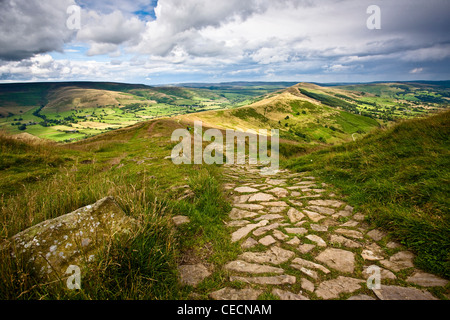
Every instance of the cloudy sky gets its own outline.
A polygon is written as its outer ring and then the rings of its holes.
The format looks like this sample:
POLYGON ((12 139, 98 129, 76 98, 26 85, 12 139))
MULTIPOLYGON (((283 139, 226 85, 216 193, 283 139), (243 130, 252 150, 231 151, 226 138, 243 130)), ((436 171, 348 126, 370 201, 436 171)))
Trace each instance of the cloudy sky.
POLYGON ((450 0, 192 0, 10 0, 0 0, 0 82, 25 81, 109 81, 154 84, 191 82, 266 81, 358 82, 397 80, 450 80, 450 0), (368 29, 368 22, 376 22, 378 17, 367 11, 370 5, 379 6, 381 29, 368 29))

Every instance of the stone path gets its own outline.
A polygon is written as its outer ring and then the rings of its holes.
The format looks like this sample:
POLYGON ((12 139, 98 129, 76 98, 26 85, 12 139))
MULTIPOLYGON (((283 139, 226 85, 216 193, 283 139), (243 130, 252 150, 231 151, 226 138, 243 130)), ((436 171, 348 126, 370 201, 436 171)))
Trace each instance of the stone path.
MULTIPOLYGON (((223 268, 228 272, 230 284, 222 289, 210 293, 209 298, 219 300, 250 299, 277 297, 283 300, 348 299, 354 300, 381 299, 401 300, 406 299, 438 299, 428 290, 433 287, 447 285, 448 281, 416 269, 413 263, 414 255, 399 244, 391 241, 385 233, 379 230, 371 230, 364 221, 364 217, 343 201, 329 191, 330 187, 308 174, 301 174, 283 170, 273 177, 261 176, 259 168, 244 166, 231 166, 226 168, 227 181, 225 188, 233 194, 233 208, 226 223, 230 231, 230 239, 241 246, 242 252, 235 261, 229 261, 223 268), (381 288, 372 290, 367 288, 367 279, 374 275, 375 269, 381 276, 381 288)), ((188 271, 203 275, 196 278, 200 281, 209 275, 200 265, 188 271)), ((449 294, 448 286, 445 294, 449 294)))

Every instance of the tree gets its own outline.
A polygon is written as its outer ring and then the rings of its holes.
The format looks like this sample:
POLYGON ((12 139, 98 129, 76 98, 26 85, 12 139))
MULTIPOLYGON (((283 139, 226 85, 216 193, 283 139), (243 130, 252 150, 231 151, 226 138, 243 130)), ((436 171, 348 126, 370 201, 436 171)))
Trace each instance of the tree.
POLYGON ((24 124, 21 125, 17 128, 22 131, 26 130, 27 128, 28 127, 24 124))

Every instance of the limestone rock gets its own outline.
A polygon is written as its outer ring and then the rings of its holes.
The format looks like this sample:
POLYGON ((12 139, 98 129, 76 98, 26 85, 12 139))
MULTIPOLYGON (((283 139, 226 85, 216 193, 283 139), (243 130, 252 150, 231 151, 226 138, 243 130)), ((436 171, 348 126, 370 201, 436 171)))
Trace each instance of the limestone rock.
POLYGON ((343 272, 354 273, 355 260, 354 253, 345 250, 330 248, 325 250, 315 258, 319 261, 336 270, 343 272))
POLYGON ((287 250, 281 248, 276 245, 265 252, 247 252, 240 255, 238 258, 250 262, 259 263, 263 264, 264 263, 270 263, 276 265, 278 265, 288 261, 290 259, 295 255, 294 252, 287 250))
POLYGON ((247 273, 255 274, 268 273, 283 274, 284 270, 280 268, 262 265, 249 263, 246 262, 241 260, 236 260, 238 261, 233 261, 225 265, 225 269, 231 271, 247 273))
POLYGON ((301 278, 301 285, 302 289, 303 289, 310 292, 314 292, 315 288, 315 287, 314 283, 313 283, 307 279, 303 278, 302 280, 301 278))
POLYGON ((335 210, 327 207, 315 206, 308 206, 307 209, 312 211, 317 212, 322 214, 331 215, 335 213, 335 210))
POLYGON ((378 241, 382 240, 386 235, 387 234, 383 232, 375 229, 367 233, 368 236, 373 239, 373 240, 378 241))
POLYGON ((310 219, 314 222, 316 222, 316 223, 323 219, 325 219, 325 217, 316 212, 311 211, 307 210, 303 210, 303 211, 308 217, 310 219))
POLYGON ((245 249, 249 249, 252 248, 258 244, 258 243, 255 239, 251 238, 249 238, 244 242, 242 243, 241 248, 245 249))
POLYGON ((300 251, 303 255, 304 254, 308 253, 313 250, 316 246, 312 244, 303 244, 298 247, 299 253, 300 251))
POLYGON ((358 248, 362 246, 362 245, 352 240, 346 238, 342 236, 335 235, 331 235, 330 242, 333 243, 337 243, 349 248, 358 248))
POLYGON ((414 265, 413 261, 415 257, 416 256, 412 253, 408 251, 401 251, 394 255, 388 260, 384 260, 380 261, 381 264, 387 268, 397 272, 404 269, 414 267, 414 265))
POLYGON ((274 220, 283 219, 283 216, 282 216, 278 214, 265 214, 267 215, 263 215, 253 220, 256 220, 254 221, 269 220, 274 220))
POLYGON ((346 229, 339 229, 335 230, 336 233, 344 235, 352 238, 359 239, 363 239, 363 235, 359 231, 346 229))
POLYGON ((397 279, 396 275, 390 271, 383 268, 381 268, 375 265, 371 265, 373 266, 365 267, 362 273, 362 274, 365 279, 367 279, 373 275, 374 275, 373 271, 371 272, 369 272, 369 268, 375 268, 373 267, 379 268, 381 280, 385 280, 388 279, 393 280, 397 279))
POLYGON ((286 232, 289 234, 294 234, 303 235, 307 233, 308 232, 307 229, 303 228, 285 228, 286 232))
POLYGON ((321 271, 326 274, 328 274, 331 272, 327 268, 319 264, 300 258, 295 258, 292 262, 292 267, 299 269, 298 266, 303 267, 316 269, 321 271))
POLYGON ((289 237, 280 231, 278 230, 274 230, 273 232, 273 236, 277 239, 281 241, 284 241, 288 239, 289 237))
POLYGON ((408 278, 406 280, 407 282, 412 283, 419 285, 423 287, 430 287, 445 286, 447 285, 449 281, 438 277, 432 274, 427 273, 419 271, 418 271, 408 278))
POLYGON ((340 201, 336 200, 311 200, 313 201, 309 201, 309 205, 313 205, 331 207, 338 208, 344 205, 344 203, 340 201))
POLYGON ((231 240, 232 242, 236 242, 247 236, 247 235, 255 229, 266 225, 270 222, 266 220, 264 220, 256 224, 250 224, 234 232, 231 237, 232 238, 231 240))
POLYGON ((299 294, 295 294, 291 292, 282 290, 280 289, 275 288, 272 290, 272 294, 277 296, 282 300, 309 300, 309 299, 299 294))
POLYGON ((263 193, 258 193, 253 195, 249 198, 248 202, 264 202, 269 201, 276 200, 274 196, 269 194, 263 193))
POLYGON ((258 241, 259 243, 265 246, 269 246, 277 242, 276 241, 272 236, 271 236, 269 235, 263 238, 258 241))
POLYGON ((293 276, 287 275, 278 275, 280 276, 264 277, 246 277, 232 276, 230 277, 230 281, 238 281, 250 284, 270 285, 274 285, 295 284, 297 279, 293 276))
POLYGON ((229 288, 224 288, 222 289, 214 292, 210 294, 210 297, 215 300, 240 301, 238 300, 249 301, 253 301, 258 299, 258 297, 262 294, 262 290, 248 289, 243 289, 241 290, 229 288))
POLYGON ((374 292, 380 300, 437 300, 432 294, 427 291, 414 288, 410 287, 406 287, 392 286, 381 285, 381 290, 373 290, 374 292))
POLYGON ((271 230, 277 229, 280 225, 279 223, 275 223, 273 224, 259 228, 253 232, 253 236, 254 235, 258 237, 262 235, 271 230))
POLYGON ((315 292, 318 297, 326 300, 330 299, 334 299, 338 298, 341 293, 351 293, 360 289, 361 289, 361 283, 365 281, 357 279, 346 277, 340 276, 336 279, 326 281, 321 283, 315 292))
POLYGON ((351 297, 348 299, 346 300, 353 301, 367 301, 376 300, 376 299, 372 297, 367 295, 361 295, 363 294, 359 295, 358 295, 351 297))
POLYGON ((245 210, 254 211, 263 210, 264 208, 264 206, 257 204, 234 204, 234 207, 245 210))
POLYGON ((125 215, 125 214, 112 197, 106 197, 98 202, 52 220, 47 220, 13 236, 10 242, 16 256, 23 253, 32 258, 33 267, 41 276, 62 277, 70 265, 74 265, 83 268, 86 261, 93 261, 98 253, 116 237, 129 236, 137 225, 137 221, 125 215))
POLYGON ((290 208, 287 214, 291 222, 292 223, 296 223, 302 220, 305 216, 305 215, 296 209, 294 208, 290 208))
POLYGON ((183 284, 187 285, 196 286, 207 277, 211 275, 211 274, 205 266, 201 264, 196 264, 198 265, 183 265, 178 267, 178 269, 180 277, 180 282, 183 284))
POLYGON ((255 216, 259 215, 257 213, 239 209, 235 208, 233 208, 229 215, 232 220, 238 220, 255 217, 255 216))
POLYGON ((254 188, 248 187, 239 187, 235 189, 236 192, 241 193, 255 193, 260 191, 254 188))
POLYGON ((305 237, 311 241, 315 242, 319 247, 326 247, 327 245, 325 241, 321 238, 319 236, 313 235, 309 235, 305 237))
POLYGON ((267 191, 273 194, 279 198, 283 198, 288 196, 289 194, 289 193, 286 189, 280 188, 279 187, 274 189, 267 191))

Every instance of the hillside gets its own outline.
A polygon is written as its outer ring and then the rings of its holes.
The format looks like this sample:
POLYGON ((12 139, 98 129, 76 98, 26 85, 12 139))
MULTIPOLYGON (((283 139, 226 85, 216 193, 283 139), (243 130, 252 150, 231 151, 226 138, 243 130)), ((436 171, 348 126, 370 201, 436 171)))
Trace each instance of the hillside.
POLYGON ((12 133, 17 134, 25 131, 38 137, 60 142, 68 142, 82 139, 152 119, 216 109, 231 108, 251 103, 263 95, 284 88, 288 85, 284 83, 263 85, 256 83, 244 83, 231 86, 189 87, 176 87, 172 86, 154 87, 140 85, 113 83, 81 82, 70 82, 68 83, 48 83, 4 84, 0 85, 0 127, 12 133))
POLYGON ((449 111, 428 118, 404 122, 390 129, 377 131, 358 141, 327 149, 287 162, 287 167, 300 171, 312 171, 340 189, 350 203, 367 215, 370 222, 390 232, 405 245, 413 249, 418 255, 417 261, 422 268, 450 277, 450 214, 449 209, 450 177, 449 173, 450 161, 449 139, 450 135, 450 113, 449 111))

